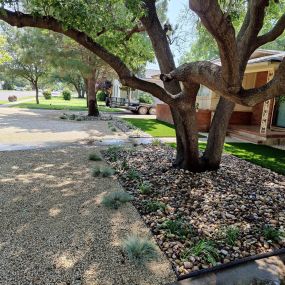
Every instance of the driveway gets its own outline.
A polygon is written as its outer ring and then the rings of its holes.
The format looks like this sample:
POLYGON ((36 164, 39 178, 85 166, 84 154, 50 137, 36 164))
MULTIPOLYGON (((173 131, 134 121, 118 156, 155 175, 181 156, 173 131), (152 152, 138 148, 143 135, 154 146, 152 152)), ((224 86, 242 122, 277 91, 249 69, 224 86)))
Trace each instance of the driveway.
POLYGON ((64 111, 38 110, 33 110, 4 107, 0 109, 0 151, 7 150, 28 149, 38 147, 44 147, 75 142, 84 143, 91 141, 114 140, 123 140, 127 138, 125 134, 117 130, 117 132, 112 132, 108 126, 107 121, 73 121, 61 120, 59 117, 64 111))

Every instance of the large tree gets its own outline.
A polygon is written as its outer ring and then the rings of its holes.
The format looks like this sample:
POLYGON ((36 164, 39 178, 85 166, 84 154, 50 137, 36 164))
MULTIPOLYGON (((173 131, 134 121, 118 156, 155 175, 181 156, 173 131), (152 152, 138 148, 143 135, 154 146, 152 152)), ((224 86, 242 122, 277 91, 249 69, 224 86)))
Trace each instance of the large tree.
POLYGON ((277 4, 280 9, 284 8, 284 0, 278 4, 268 0, 250 0, 246 2, 246 13, 240 29, 236 31, 229 16, 223 9, 218 0, 189 0, 190 8, 195 12, 205 27, 213 37, 217 43, 221 60, 221 67, 208 61, 193 62, 176 68, 167 35, 168 28, 160 22, 157 13, 155 0, 133 0, 125 1, 121 0, 99 1, 92 0, 88 2, 80 0, 64 1, 48 1, 30 0, 25 13, 2 8, 0 18, 10 24, 19 27, 30 26, 48 29, 64 34, 72 38, 108 63, 116 71, 122 82, 126 85, 152 94, 169 105, 173 116, 177 135, 177 155, 175 165, 195 171, 200 171, 219 168, 223 146, 229 120, 236 103, 251 106, 282 94, 285 89, 285 59, 281 64, 273 79, 263 87, 246 90, 242 89, 242 81, 247 63, 254 50, 276 39, 283 33, 285 26, 285 13, 276 19, 272 29, 266 33, 261 32, 265 20, 267 8, 277 4), (147 32, 159 64, 165 88, 140 79, 135 76, 118 48, 117 43, 127 42, 138 39, 141 31, 147 32), (199 156, 195 106, 197 94, 201 84, 215 91, 221 95, 211 126, 206 150, 202 157, 199 156), (105 33, 104 40, 100 37, 105 33))
POLYGON ((38 29, 33 29, 29 28, 24 30, 17 30, 5 27, 3 27, 5 34, 7 40, 4 49, 10 55, 11 60, 7 61, 2 64, 6 76, 15 77, 20 77, 28 81, 36 93, 36 103, 39 104, 39 84, 40 80, 47 72, 49 67, 48 62, 48 53, 49 39, 46 35, 46 32, 42 31, 38 29))

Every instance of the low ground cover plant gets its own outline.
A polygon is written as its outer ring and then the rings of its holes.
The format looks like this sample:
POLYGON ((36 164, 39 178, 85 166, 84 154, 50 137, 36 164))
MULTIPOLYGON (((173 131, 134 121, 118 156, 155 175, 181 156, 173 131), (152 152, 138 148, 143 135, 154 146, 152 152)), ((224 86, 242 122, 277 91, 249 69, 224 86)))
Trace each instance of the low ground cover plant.
POLYGON ((144 204, 144 208, 147 213, 155 212, 159 210, 162 211, 164 211, 166 209, 166 205, 162 202, 158 201, 148 201, 146 202, 142 204, 144 204))
POLYGON ((187 236, 192 235, 193 235, 193 230, 191 226, 192 225, 190 225, 181 219, 179 218, 180 219, 172 220, 169 219, 163 222, 160 227, 168 232, 168 234, 177 236, 180 238, 185 239, 187 236))
POLYGON ((132 201, 132 199, 133 199, 131 195, 125 192, 121 191, 116 191, 118 192, 112 192, 108 194, 105 195, 102 200, 102 203, 105 207, 113 209, 117 209, 122 205, 128 202, 132 201))
POLYGON ((217 265, 216 264, 219 259, 219 253, 214 242, 209 240, 200 240, 196 245, 185 251, 183 255, 183 259, 187 259, 191 255, 197 256, 201 258, 205 261, 213 265, 217 265))
POLYGON ((148 182, 142 182, 139 187, 139 190, 141 194, 145 195, 149 195, 152 191, 152 185, 148 182))
POLYGON ((115 174, 115 170, 109 167, 106 167, 94 166, 92 172, 93 177, 98 177, 100 176, 105 177, 109 177, 115 174))
POLYGON ((130 260, 134 262, 138 265, 143 265, 147 262, 154 260, 158 258, 158 252, 157 252, 155 244, 151 241, 145 238, 142 238, 136 235, 131 235, 124 240, 123 245, 123 249, 124 251, 127 255, 130 260))
POLYGON ((96 153, 92 153, 90 154, 89 155, 89 160, 94 161, 102 161, 102 157, 96 153))
POLYGON ((281 240, 281 239, 284 235, 284 233, 278 229, 275 228, 267 225, 263 228, 262 233, 265 239, 268 241, 271 240, 269 241, 277 242, 281 240))

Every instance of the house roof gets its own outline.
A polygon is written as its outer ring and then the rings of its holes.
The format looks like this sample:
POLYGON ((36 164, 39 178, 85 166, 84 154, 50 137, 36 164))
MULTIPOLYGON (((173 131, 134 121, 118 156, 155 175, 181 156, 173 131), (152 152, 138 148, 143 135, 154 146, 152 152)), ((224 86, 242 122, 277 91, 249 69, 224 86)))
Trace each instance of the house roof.
MULTIPOLYGON (((285 56, 285 52, 283 51, 272 50, 258 49, 252 54, 249 61, 248 60, 248 64, 254 64, 262 62, 281 62, 285 56)), ((221 65, 221 63, 220 59, 216 59, 211 61, 211 62, 217 64, 217 65, 221 65)))

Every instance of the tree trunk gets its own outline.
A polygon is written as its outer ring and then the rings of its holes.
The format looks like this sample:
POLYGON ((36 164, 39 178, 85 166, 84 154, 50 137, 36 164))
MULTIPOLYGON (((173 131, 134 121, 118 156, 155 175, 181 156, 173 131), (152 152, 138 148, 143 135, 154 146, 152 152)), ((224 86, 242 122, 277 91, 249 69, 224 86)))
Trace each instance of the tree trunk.
POLYGON ((39 104, 40 103, 39 100, 39 93, 38 84, 36 83, 35 82, 34 86, 36 93, 36 103, 39 104))
POLYGON ((211 125, 208 138, 206 149, 201 159, 204 170, 215 170, 219 168, 223 151, 224 144, 227 130, 228 129, 229 121, 233 112, 236 103, 234 103, 222 97, 221 97, 217 106, 211 125))
POLYGON ((99 116, 99 111, 97 103, 96 94, 96 84, 95 73, 94 71, 88 79, 87 78, 88 90, 88 116, 99 116))
POLYGON ((84 84, 85 88, 84 88, 86 92, 86 101, 87 109, 89 105, 89 101, 88 97, 89 99, 88 92, 88 79, 86 78, 84 78, 84 84))

